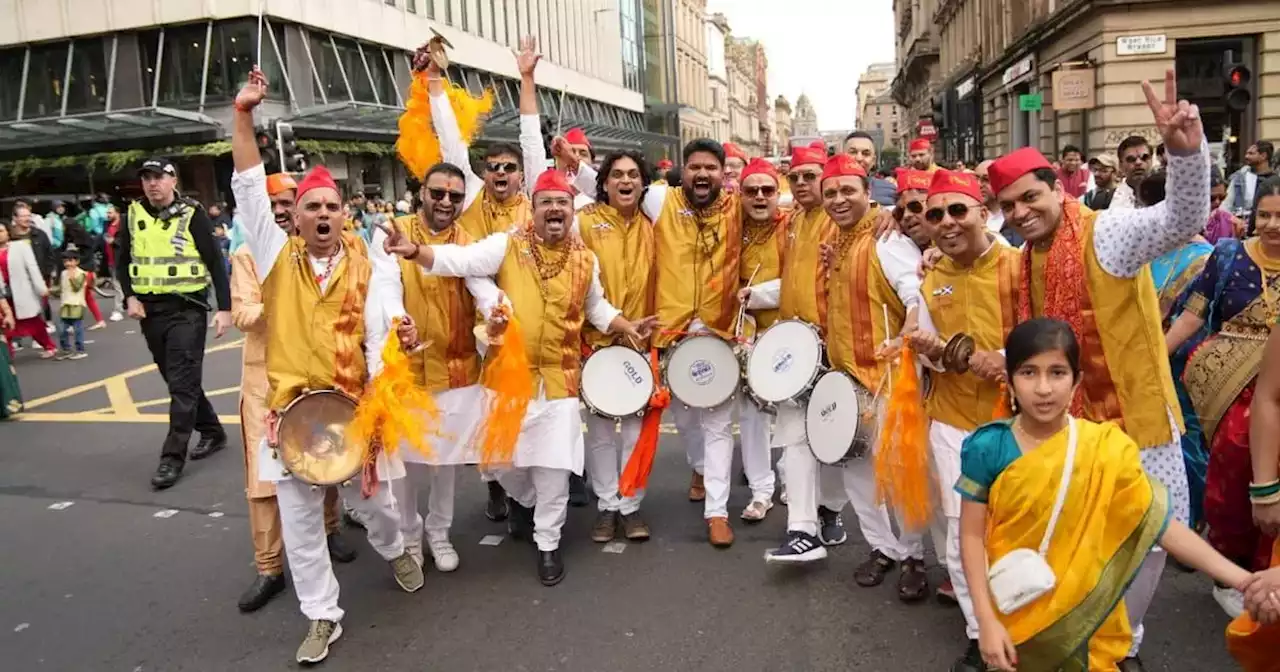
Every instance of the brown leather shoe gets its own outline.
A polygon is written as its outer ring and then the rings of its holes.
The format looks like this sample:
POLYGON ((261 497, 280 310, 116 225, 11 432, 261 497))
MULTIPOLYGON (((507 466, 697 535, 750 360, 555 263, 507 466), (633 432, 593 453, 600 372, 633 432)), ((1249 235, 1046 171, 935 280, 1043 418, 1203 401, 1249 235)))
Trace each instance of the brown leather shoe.
POLYGON ((594 542, 601 543, 606 543, 611 541, 615 538, 618 521, 618 513, 615 511, 600 511, 591 531, 591 538, 594 542))
POLYGON ((862 587, 872 587, 880 585, 884 581, 886 574, 896 566, 895 562, 877 550, 873 550, 867 560, 856 568, 854 574, 855 582, 862 587))
POLYGON ((907 603, 922 601, 928 596, 928 580, 923 559, 908 559, 903 561, 897 587, 900 600, 907 603))
POLYGON ((705 491, 703 475, 693 472, 688 497, 691 502, 701 502, 705 500, 705 491))
POLYGON ((625 538, 630 541, 635 541, 639 542, 646 541, 650 538, 651 534, 648 526, 641 517, 638 511, 630 515, 624 514, 621 515, 621 522, 625 538))
POLYGON ((732 545, 734 538, 734 534, 728 522, 727 517, 713 517, 707 519, 708 529, 708 538, 711 545, 718 548, 726 548, 732 545))

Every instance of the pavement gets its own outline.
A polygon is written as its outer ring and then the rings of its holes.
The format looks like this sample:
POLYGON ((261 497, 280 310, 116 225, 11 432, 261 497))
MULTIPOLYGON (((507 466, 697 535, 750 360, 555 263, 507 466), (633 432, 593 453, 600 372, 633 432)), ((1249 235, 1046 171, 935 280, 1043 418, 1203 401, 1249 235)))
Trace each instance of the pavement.
MULTIPOLYGON (((647 544, 597 545, 588 539, 595 508, 570 509, 563 546, 568 575, 561 585, 545 589, 536 579, 534 550, 524 543, 480 544, 506 528, 483 518, 484 487, 471 469, 460 476, 453 540, 461 555, 461 568, 450 575, 428 569, 425 588, 412 596, 396 588, 389 569, 353 528, 345 533, 362 550, 355 564, 335 566, 342 586, 345 631, 322 666, 332 671, 418 670, 482 672, 698 670, 702 672, 945 671, 965 645, 960 610, 933 603, 905 606, 895 598, 893 580, 873 590, 856 587, 851 573, 868 551, 848 510, 849 541, 824 562, 805 568, 767 568, 761 556, 784 537, 786 508, 777 505, 764 523, 750 527, 735 519, 750 494, 736 479, 730 505, 737 541, 731 549, 715 550, 706 543, 700 505, 687 502, 688 471, 678 436, 663 437, 644 511, 655 535, 647 544)), ((166 428, 167 397, 135 322, 125 321, 87 335, 89 359, 72 362, 40 361, 30 349, 20 352, 15 363, 29 407, 21 421, 0 424, 0 585, 0 670, 166 672, 290 669, 307 625, 290 590, 255 614, 239 614, 235 600, 254 577, 239 434, 231 425, 232 445, 205 461, 189 463, 182 480, 171 490, 153 493, 148 484, 166 428)), ((1149 617, 1143 656, 1148 670, 1234 670, 1222 645, 1226 618, 1210 596, 1208 579, 1169 568, 1149 617)), ((210 333, 204 381, 214 406, 228 424, 236 423, 240 354, 235 333, 215 341, 210 333)), ((931 557, 931 577, 936 585, 944 574, 931 557)))

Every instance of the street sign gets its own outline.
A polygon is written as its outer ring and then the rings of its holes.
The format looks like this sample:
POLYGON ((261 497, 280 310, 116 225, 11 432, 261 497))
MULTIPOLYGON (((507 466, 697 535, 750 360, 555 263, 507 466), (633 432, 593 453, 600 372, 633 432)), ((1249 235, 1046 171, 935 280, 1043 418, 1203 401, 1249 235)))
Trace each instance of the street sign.
POLYGON ((1054 71, 1052 79, 1053 89, 1052 103, 1055 110, 1069 110, 1092 109, 1095 105, 1096 100, 1095 91, 1095 71, 1091 68, 1085 69, 1063 70, 1054 71))
POLYGON ((1043 105, 1043 98, 1039 92, 1034 94, 1028 94, 1020 95, 1018 100, 1019 104, 1019 110, 1023 112, 1037 112, 1041 110, 1043 105))
POLYGON ((1167 52, 1167 37, 1163 34, 1147 35, 1123 36, 1116 39, 1117 56, 1125 56, 1163 54, 1167 52))

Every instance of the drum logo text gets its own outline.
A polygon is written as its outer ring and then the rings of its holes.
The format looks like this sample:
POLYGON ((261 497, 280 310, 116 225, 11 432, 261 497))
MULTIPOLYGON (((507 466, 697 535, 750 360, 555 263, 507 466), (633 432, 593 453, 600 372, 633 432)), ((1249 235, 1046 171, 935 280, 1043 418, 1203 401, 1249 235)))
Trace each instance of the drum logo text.
POLYGON ((783 348, 774 355, 772 363, 772 369, 775 374, 780 374, 790 370, 794 362, 795 358, 792 352, 788 348, 783 348))
POLYGON ((838 403, 833 401, 829 404, 821 408, 819 412, 819 416, 823 422, 828 422, 834 419, 834 414, 838 407, 838 403))
POLYGON ((694 361, 690 366, 689 371, 690 377, 694 383, 701 386, 705 386, 711 383, 715 377, 715 368, 711 363, 706 360, 699 359, 694 361))
POLYGON ((642 385, 644 381, 632 364, 624 361, 623 364, 624 372, 630 381, 635 385, 642 385))

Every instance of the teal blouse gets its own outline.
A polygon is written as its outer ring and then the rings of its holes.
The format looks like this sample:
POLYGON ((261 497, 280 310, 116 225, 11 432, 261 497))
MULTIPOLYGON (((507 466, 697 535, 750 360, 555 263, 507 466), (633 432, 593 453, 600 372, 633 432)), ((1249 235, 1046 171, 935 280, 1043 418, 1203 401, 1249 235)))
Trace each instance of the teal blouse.
POLYGON ((989 423, 978 428, 963 441, 961 453, 961 475, 954 488, 964 499, 983 504, 987 503, 990 488, 1005 469, 1022 455, 1012 430, 1012 419, 1004 419, 989 423))

